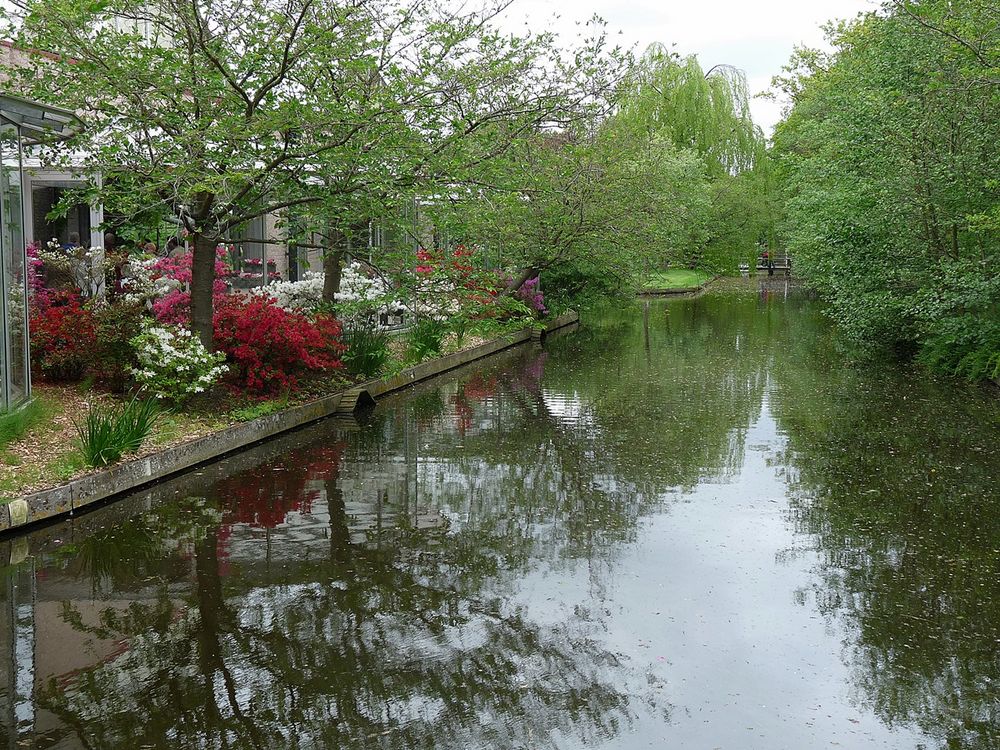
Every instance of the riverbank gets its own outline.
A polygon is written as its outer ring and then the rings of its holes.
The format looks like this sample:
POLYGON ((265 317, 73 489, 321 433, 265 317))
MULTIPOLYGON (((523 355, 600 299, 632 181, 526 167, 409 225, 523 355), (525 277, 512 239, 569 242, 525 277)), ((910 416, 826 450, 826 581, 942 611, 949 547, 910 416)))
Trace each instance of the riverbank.
POLYGON ((165 448, 155 449, 106 469, 84 473, 65 483, 20 496, 0 506, 0 533, 50 519, 72 514, 89 506, 188 470, 254 444, 330 416, 352 416, 355 409, 382 396, 515 346, 541 339, 543 334, 578 323, 579 315, 575 312, 569 312, 548 322, 543 331, 529 328, 450 354, 432 359, 405 369, 397 374, 348 387, 341 391, 234 425, 213 427, 211 423, 204 424, 205 432, 194 436, 186 434, 178 443, 165 448))
POLYGON ((704 291, 711 282, 719 277, 699 269, 670 269, 666 271, 656 272, 648 275, 638 293, 639 297, 653 297, 679 295, 698 293, 704 291))

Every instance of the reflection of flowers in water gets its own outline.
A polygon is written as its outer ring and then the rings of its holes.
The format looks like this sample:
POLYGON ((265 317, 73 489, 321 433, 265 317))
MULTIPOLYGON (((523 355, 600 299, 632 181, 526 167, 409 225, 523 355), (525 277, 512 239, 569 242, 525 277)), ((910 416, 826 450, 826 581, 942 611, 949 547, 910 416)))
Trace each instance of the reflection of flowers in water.
POLYGON ((221 500, 222 522, 225 528, 239 523, 259 528, 274 528, 284 523, 289 513, 296 512, 304 514, 311 514, 313 502, 319 497, 319 491, 307 489, 308 482, 315 480, 328 480, 336 478, 346 443, 341 441, 310 450, 307 463, 303 468, 284 455, 260 467, 251 474, 242 474, 222 480, 215 488, 221 500))
POLYGON ((261 528, 274 528, 284 523, 288 514, 292 512, 310 513, 313 501, 318 497, 318 491, 306 489, 306 477, 304 473, 271 465, 262 468, 253 481, 244 475, 239 482, 224 480, 217 486, 222 501, 223 525, 244 524, 261 528))
POLYGON ((347 443, 343 440, 336 442, 309 449, 305 472, 309 479, 330 481, 338 477, 340 466, 347 443))
POLYGON ((548 357, 548 352, 542 351, 526 366, 517 370, 516 375, 517 380, 521 386, 528 390, 533 392, 539 389, 544 373, 545 363, 548 357))
POLYGON ((474 415, 473 409, 463 390, 464 389, 460 389, 450 400, 454 408, 456 427, 460 436, 464 437, 472 425, 472 419, 474 415))
POLYGON ((468 430, 472 427, 474 414, 473 404, 486 401, 496 393, 497 387, 497 378, 496 373, 488 376, 478 371, 470 377, 465 383, 460 386, 456 394, 451 397, 450 402, 454 406, 456 426, 460 435, 465 436, 468 430))
POLYGON ((495 395, 497 387, 497 376, 494 374, 488 377, 481 373, 475 373, 464 385, 463 392, 466 398, 475 401, 482 401, 495 395))

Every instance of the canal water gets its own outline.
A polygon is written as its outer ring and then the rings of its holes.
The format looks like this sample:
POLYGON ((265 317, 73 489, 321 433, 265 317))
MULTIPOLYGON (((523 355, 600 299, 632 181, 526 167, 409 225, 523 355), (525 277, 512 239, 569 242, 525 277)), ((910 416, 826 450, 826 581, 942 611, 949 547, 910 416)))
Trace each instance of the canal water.
POLYGON ((3 748, 336 748, 415 749, 676 748, 713 750, 851 748, 990 750, 1000 747, 1000 400, 988 389, 932 379, 919 370, 852 360, 813 301, 777 280, 734 282, 696 299, 642 302, 587 316, 583 328, 535 347, 516 350, 382 402, 363 424, 323 422, 73 520, 4 542, 0 626, 3 748))

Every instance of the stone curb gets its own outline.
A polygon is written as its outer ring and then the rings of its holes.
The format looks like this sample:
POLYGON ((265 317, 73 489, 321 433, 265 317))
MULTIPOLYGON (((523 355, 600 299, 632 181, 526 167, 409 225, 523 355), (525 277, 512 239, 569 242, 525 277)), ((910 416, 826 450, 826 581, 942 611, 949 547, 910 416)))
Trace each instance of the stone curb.
MULTIPOLYGON (((299 406, 230 427, 203 437, 82 477, 67 484, 29 494, 0 506, 0 534, 42 521, 73 514, 89 505, 129 492, 297 428, 330 416, 351 414, 360 405, 374 402, 378 397, 404 388, 533 339, 533 329, 524 329, 507 337, 490 341, 473 348, 421 363, 389 378, 370 381, 299 406)), ((545 333, 579 322, 579 314, 571 311, 546 324, 545 333)))

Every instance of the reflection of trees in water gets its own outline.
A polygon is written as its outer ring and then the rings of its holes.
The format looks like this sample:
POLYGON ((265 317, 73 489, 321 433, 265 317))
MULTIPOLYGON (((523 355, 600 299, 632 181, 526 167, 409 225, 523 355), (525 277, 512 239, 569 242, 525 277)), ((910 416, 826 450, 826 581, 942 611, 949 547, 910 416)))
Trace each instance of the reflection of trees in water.
MULTIPOLYGON (((547 347, 519 358, 517 366, 485 367, 456 381, 426 389, 375 415, 373 426, 347 436, 341 461, 313 460, 343 437, 332 432, 261 460, 209 491, 199 518, 179 540, 169 532, 169 501, 138 523, 153 524, 165 546, 132 565, 148 579, 161 566, 158 595, 136 596, 129 622, 109 620, 105 627, 129 637, 131 649, 45 692, 45 703, 96 747, 113 746, 132 736, 155 746, 262 747, 547 747, 561 734, 588 740, 618 732, 633 702, 649 688, 632 684, 625 668, 590 637, 601 628, 600 619, 574 618, 572 625, 540 626, 508 603, 524 574, 542 566, 587 564, 598 590, 613 579, 613 562, 622 544, 634 539, 643 518, 659 509, 666 491, 732 472, 742 464, 745 431, 760 412, 769 367, 781 343, 770 336, 786 322, 784 308, 763 306, 754 295, 651 306, 647 323, 629 311, 547 347), (283 547, 277 564, 265 566, 225 538, 242 524, 271 530, 267 544, 283 547), (360 543, 352 510, 361 502, 396 511, 392 527, 373 528, 360 543), (448 529, 407 527, 407 519, 420 505, 438 508, 451 520, 448 529), (280 524, 291 513, 310 516, 311 524, 280 524)), ((127 596, 137 579, 127 563, 102 569, 106 589, 127 596)), ((116 555, 128 554, 128 526, 110 532, 116 555)))
POLYGON ((352 546, 326 561, 316 561, 276 584, 259 587, 243 569, 227 579, 220 576, 218 530, 199 539, 194 552, 195 575, 183 592, 164 582, 155 599, 133 603, 124 614, 106 611, 96 636, 132 639, 129 650, 60 684, 51 681, 41 693, 41 703, 77 731, 88 747, 400 747, 547 747, 559 732, 585 739, 617 733, 627 715, 628 698, 611 687, 621 668, 616 659, 569 626, 538 627, 501 599, 427 582, 449 571, 457 578, 465 567, 454 564, 440 534, 404 532, 407 546, 352 546))
POLYGON ((401 406, 382 434, 401 443, 398 433, 406 429, 434 436, 422 456, 432 467, 422 478, 437 503, 458 499, 457 508, 480 524, 514 524, 512 537, 535 538, 531 546, 509 540, 525 561, 554 556, 600 564, 617 545, 633 539, 642 519, 659 508, 665 492, 737 471, 742 464, 746 430, 759 413, 774 350, 782 345, 773 332, 785 326, 783 305, 763 306, 753 292, 712 297, 685 303, 652 303, 643 315, 639 309, 609 310, 572 336, 555 340, 516 366, 483 370, 453 385, 454 393, 417 398, 401 406), (434 461, 445 463, 451 472, 434 474, 434 461), (449 481, 459 481, 462 491, 447 487, 449 481))
POLYGON ((792 516, 800 531, 814 536, 823 560, 815 595, 819 609, 846 622, 849 642, 846 653, 860 697, 889 725, 916 724, 940 749, 985 750, 1000 747, 1000 648, 1000 491, 1000 458, 996 438, 1000 422, 1000 404, 969 385, 932 383, 903 375, 896 369, 835 372, 826 368, 827 356, 803 346, 781 368, 774 409, 789 438, 789 461, 797 471, 792 516))
POLYGON ((755 293, 734 293, 684 301, 643 303, 643 309, 608 311, 573 337, 558 342, 557 347, 580 351, 580 357, 555 357, 546 374, 546 387, 573 392, 591 405, 601 437, 600 448, 611 473, 638 481, 652 482, 657 488, 692 487, 706 478, 727 478, 742 467, 746 429, 758 417, 774 350, 781 347, 781 337, 773 332, 784 327, 787 313, 783 305, 759 307, 755 293))
MULTIPOLYGON (((627 719, 629 698, 619 690, 622 665, 588 638, 587 624, 543 626, 528 621, 504 596, 535 543, 528 526, 497 511, 495 500, 517 484, 478 484, 482 515, 453 532, 407 528, 405 512, 398 515, 395 527, 372 530, 363 544, 353 544, 348 502, 364 498, 345 496, 340 454, 343 444, 320 440, 315 447, 260 462, 246 475, 216 482, 207 501, 191 501, 188 513, 167 502, 153 513, 92 537, 71 564, 79 575, 94 574, 119 598, 136 582, 135 569, 148 576, 157 559, 166 573, 154 598, 147 589, 126 610, 106 609, 96 630, 68 608, 66 620, 102 639, 128 638, 128 650, 61 683, 49 682, 40 700, 92 747, 119 747, 128 742, 158 746, 251 747, 547 747, 561 734, 587 738, 614 734, 627 719), (310 554, 288 566, 263 572, 257 560, 230 557, 226 538, 234 523, 273 528, 280 515, 293 511, 321 517, 326 509, 329 557, 321 560, 310 554), (174 548, 193 557, 193 573, 177 576, 174 548), (119 559, 115 566, 91 566, 78 561, 107 558, 109 552, 119 559), (170 534, 171 521, 185 533, 170 534)), ((347 463, 357 476, 380 476, 398 460, 399 452, 385 448, 399 437, 390 425, 380 424, 351 442, 347 463)), ((298 541, 276 530, 269 543, 289 547, 298 541)), ((385 481, 386 505, 406 504, 411 498, 389 497, 393 482, 385 481)))

